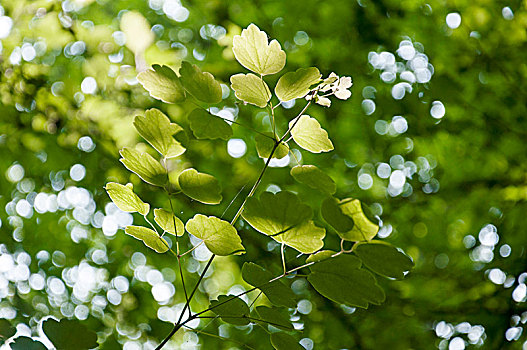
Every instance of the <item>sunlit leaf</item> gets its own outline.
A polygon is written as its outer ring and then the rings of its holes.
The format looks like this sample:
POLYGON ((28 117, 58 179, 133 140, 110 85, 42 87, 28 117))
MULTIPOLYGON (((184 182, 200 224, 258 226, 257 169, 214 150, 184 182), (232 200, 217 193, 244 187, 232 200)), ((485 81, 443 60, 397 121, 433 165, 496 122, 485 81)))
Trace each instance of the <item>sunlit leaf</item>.
POLYGON ((292 290, 288 287, 280 280, 276 280, 270 283, 268 282, 275 277, 271 273, 255 263, 250 262, 244 264, 242 268, 242 277, 245 282, 259 289, 264 293, 271 303, 277 306, 283 306, 291 308, 296 307, 295 295, 292 290))
MULTIPOLYGON (((268 159, 275 145, 275 142, 272 133, 264 133, 270 137, 267 137, 257 133, 255 137, 255 141, 258 157, 268 159)), ((276 149, 273 154, 273 158, 281 159, 286 156, 289 152, 289 147, 286 142, 282 142, 276 149)))
POLYGON ((203 109, 199 108, 193 110, 188 117, 191 129, 195 137, 199 139, 219 139, 227 140, 233 136, 232 126, 220 118, 211 114, 203 109))
POLYGON ((154 219, 156 222, 164 231, 174 235, 180 236, 184 234, 185 230, 183 222, 179 218, 168 211, 163 209, 154 209, 154 219), (173 225, 175 221, 175 226, 173 225))
POLYGON ((148 153, 142 153, 134 149, 124 147, 120 152, 121 158, 120 160, 127 169, 138 175, 141 179, 150 184, 158 186, 163 186, 167 181, 167 176, 166 171, 161 164, 148 153))
POLYGON ((12 350, 47 350, 47 347, 42 343, 36 340, 34 340, 28 337, 22 336, 15 338, 15 342, 9 345, 12 350))
POLYGON ((348 232, 352 230, 354 226, 354 220, 349 216, 344 214, 341 207, 341 203, 338 199, 331 197, 327 197, 322 203, 321 208, 321 212, 322 216, 326 222, 334 228, 339 234, 348 232))
POLYGON ((245 208, 242 214, 243 218, 255 229, 271 237, 276 241, 289 246, 303 253, 308 254, 312 253, 322 248, 325 235, 325 229, 316 226, 310 219, 312 216, 312 209, 306 205, 301 203, 299 198, 291 192, 282 191, 275 194, 268 192, 263 192, 259 199, 252 197, 247 201, 245 208))
POLYGON ((276 332, 271 334, 270 338, 272 346, 277 350, 305 350, 294 337, 286 333, 276 332))
POLYGON ((185 91, 176 73, 169 67, 155 64, 149 69, 138 74, 137 79, 142 86, 147 90, 152 97, 167 103, 177 103, 185 100, 185 91))
POLYGON ((4 343, 5 340, 13 336, 16 332, 16 327, 13 326, 8 320, 4 319, 0 319, 0 344, 4 343))
POLYGON ((276 96, 282 101, 288 101, 294 99, 303 97, 310 91, 310 87, 321 80, 321 74, 316 67, 311 67, 309 68, 301 68, 294 72, 289 72, 285 74, 279 79, 275 89, 276 96))
POLYGON ((198 238, 203 240, 208 249, 213 253, 220 256, 225 256, 233 254, 239 255, 245 253, 245 249, 241 243, 241 240, 235 228, 228 222, 213 216, 206 217, 205 215, 197 214, 186 223, 185 227, 188 232, 198 238))
POLYGON ((237 297, 230 296, 224 295, 220 295, 217 300, 212 300, 209 307, 214 307, 211 311, 220 316, 223 321, 228 323, 241 326, 246 325, 250 323, 250 310, 248 306, 241 298, 237 297))
POLYGON ((286 59, 286 55, 277 40, 272 40, 269 44, 267 34, 259 29, 256 25, 250 24, 247 28, 243 30, 241 34, 234 37, 233 42, 233 51, 236 59, 241 65, 250 70, 261 75, 267 75, 277 73, 284 67, 286 59))
POLYGON ((313 165, 299 165, 292 168, 290 172, 295 179, 296 180, 322 192, 329 194, 334 194, 336 191, 336 185, 332 178, 324 172, 317 167, 313 165))
POLYGON ((125 233, 132 236, 137 239, 142 241, 148 247, 154 250, 159 253, 163 253, 169 250, 168 243, 162 238, 153 230, 145 227, 139 226, 127 226, 125 229, 125 233))
POLYGON ((342 239, 350 241, 369 241, 376 235, 379 229, 379 226, 371 222, 365 214, 362 208, 361 203, 358 199, 347 198, 340 201, 339 205, 343 214, 349 217, 353 220, 354 224, 353 228, 351 230, 342 232, 337 230, 337 232, 342 239))
POLYGON ((206 103, 219 103, 222 99, 222 92, 220 84, 216 81, 211 73, 201 71, 199 67, 183 60, 179 73, 180 75, 180 80, 186 90, 197 99, 206 103))
POLYGON ((295 142, 304 149, 314 153, 328 152, 334 149, 332 142, 328 137, 328 133, 322 128, 317 120, 307 115, 302 115, 296 124, 294 124, 295 120, 290 121, 291 134, 295 142))
POLYGON ((231 87, 235 92, 237 98, 247 103, 255 105, 262 108, 266 107, 271 97, 271 93, 268 86, 263 79, 251 73, 247 74, 238 74, 231 76, 230 80, 231 82, 231 87))
POLYGON ((401 252, 395 247, 387 242, 375 241, 376 240, 366 243, 359 243, 355 245, 353 251, 362 261, 366 266, 378 274, 393 278, 400 279, 404 278, 404 272, 412 269, 414 265, 413 261, 407 256, 401 252))
POLYGON ((183 171, 179 176, 178 181, 183 193, 191 198, 206 204, 218 204, 222 201, 221 188, 216 178, 211 175, 200 173, 194 169, 190 168, 183 171))
POLYGON ((306 263, 316 262, 332 258, 332 256, 338 253, 336 251, 328 250, 323 250, 312 254, 306 259, 306 263))
POLYGON ((263 306, 257 306, 256 311, 258 314, 260 319, 271 325, 280 329, 287 330, 292 330, 294 329, 285 310, 263 306))
POLYGON ((378 305, 385 300, 385 295, 383 290, 377 285, 376 280, 372 274, 361 268, 361 260, 351 255, 340 255, 331 259, 327 259, 310 266, 311 272, 308 277, 308 280, 311 284, 319 293, 332 301, 354 307, 367 308, 369 304, 373 304, 378 305))
POLYGON ((170 122, 170 120, 167 116, 157 109, 150 109, 146 111, 144 116, 137 116, 134 120, 134 126, 142 137, 147 141, 160 153, 167 158, 176 157, 185 152, 185 148, 180 143, 174 139, 173 135, 183 130, 179 125, 170 122))
POLYGON ((122 15, 120 25, 121 30, 125 33, 127 39, 126 41, 126 45, 135 55, 143 52, 154 42, 155 36, 153 31, 151 31, 150 25, 146 18, 139 12, 135 11, 127 11, 122 15))
POLYGON ((70 320, 64 319, 57 321, 52 318, 43 321, 42 328, 49 340, 53 343, 57 350, 68 350, 75 349, 82 350, 95 348, 98 346, 96 333, 90 330, 83 324, 76 320, 70 320))
POLYGON ((105 188, 107 192, 111 199, 117 207, 123 211, 128 212, 138 212, 143 215, 148 214, 150 207, 149 203, 144 203, 133 191, 133 185, 129 183, 125 186, 114 182, 109 182, 111 183, 107 183, 105 188))

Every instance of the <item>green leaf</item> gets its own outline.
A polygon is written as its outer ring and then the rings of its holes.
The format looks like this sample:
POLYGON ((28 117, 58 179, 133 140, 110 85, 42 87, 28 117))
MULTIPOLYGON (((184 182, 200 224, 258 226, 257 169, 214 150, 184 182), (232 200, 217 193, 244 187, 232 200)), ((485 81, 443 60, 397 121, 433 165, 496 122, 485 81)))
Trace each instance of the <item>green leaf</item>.
POLYGON ((286 59, 286 55, 277 40, 273 40, 268 44, 267 34, 259 29, 256 25, 250 24, 247 28, 242 31, 241 35, 236 35, 233 39, 233 52, 236 59, 241 65, 250 70, 261 75, 267 75, 277 73, 284 67, 286 59))
POLYGON ((125 229, 125 233, 137 239, 142 241, 148 247, 154 250, 159 253, 164 253, 169 250, 168 243, 155 232, 151 229, 140 226, 127 226, 125 229))
POLYGON ((0 344, 3 344, 5 340, 6 340, 16 334, 16 327, 13 326, 8 320, 4 319, 0 319, 0 344))
POLYGON ((180 75, 180 80, 186 90, 197 99, 206 103, 219 103, 222 99, 222 92, 220 83, 216 81, 211 73, 201 71, 199 67, 183 60, 179 73, 180 75))
POLYGON ((97 339, 97 334, 89 329, 78 321, 64 319, 57 321, 52 318, 43 321, 42 328, 47 337, 55 346, 59 350, 68 350, 75 349, 82 350, 95 348, 98 346, 97 339))
POLYGON ((306 263, 317 262, 328 259, 333 257, 337 252, 330 250, 323 250, 316 253, 312 254, 306 259, 306 263))
MULTIPOLYGON (((255 140, 257 152, 260 158, 268 159, 274 147, 275 143, 272 133, 264 133, 271 137, 265 137, 264 135, 258 134, 255 136, 255 140)), ((273 158, 281 159, 286 156, 289 152, 289 147, 286 142, 282 142, 277 148, 273 154, 273 158)))
POLYGON ((227 140, 233 135, 232 126, 220 118, 209 113, 205 110, 199 108, 194 110, 189 114, 188 118, 191 130, 197 139, 219 139, 227 140))
POLYGON ((290 122, 291 134, 294 140, 300 147, 313 153, 327 152, 334 149, 332 142, 328 137, 328 133, 322 128, 317 120, 307 115, 302 115, 295 125, 293 120, 290 122))
POLYGON ((414 265, 413 261, 407 256, 401 252, 395 247, 387 242, 377 241, 374 240, 368 243, 359 243, 353 248, 353 252, 357 255, 368 268, 381 275, 393 278, 400 279, 404 278, 404 272, 412 269, 414 265))
POLYGON ((201 214, 197 214, 186 223, 185 227, 188 232, 198 238, 203 240, 208 249, 213 253, 220 256, 225 256, 233 254, 239 255, 245 253, 245 249, 241 243, 241 240, 235 228, 228 222, 213 216, 208 217, 201 214))
POLYGON ((10 344, 9 346, 10 346, 12 350, 47 350, 47 347, 42 343, 36 340, 34 340, 28 337, 22 336, 15 338, 15 342, 10 344))
POLYGON ((114 182, 109 182, 105 188, 107 192, 111 199, 117 207, 123 211, 128 212, 138 212, 144 216, 148 214, 150 207, 149 203, 144 203, 133 191, 133 185, 130 183, 125 186, 114 182))
POLYGON ((176 73, 169 67, 155 64, 149 69, 138 74, 137 79, 142 86, 146 89, 153 98, 160 100, 166 103, 177 103, 185 100, 185 91, 176 73))
POLYGON ((154 42, 155 38, 153 31, 152 32, 148 21, 140 12, 134 11, 127 11, 122 15, 120 25, 121 30, 125 33, 127 39, 126 42, 126 46, 136 55, 144 52, 154 42))
POLYGON ((290 308, 295 308, 296 306, 295 295, 292 290, 288 287, 280 280, 276 280, 268 284, 268 282, 276 276, 271 275, 273 274, 257 264, 250 262, 245 262, 242 268, 242 277, 245 282, 259 289, 264 293, 271 303, 277 306, 284 306, 290 308))
POLYGON ((233 298, 233 296, 219 295, 217 300, 211 301, 209 308, 214 307, 211 311, 220 317, 223 321, 232 324, 241 326, 250 324, 250 310, 247 304, 243 300, 238 297, 233 298), (228 300, 232 298, 232 300, 228 300))
POLYGON ((283 309, 267 307, 268 306, 257 306, 256 311, 260 319, 273 326, 280 329, 287 330, 294 330, 294 328, 290 321, 288 316, 284 311, 283 309))
POLYGON ((334 228, 339 234, 348 232, 352 230, 354 226, 354 222, 352 218, 344 214, 341 207, 341 203, 338 199, 331 197, 327 197, 322 203, 321 208, 321 212, 322 216, 326 222, 334 228))
POLYGON ((342 239, 350 241, 369 241, 376 235, 379 229, 379 226, 371 222, 364 213, 360 201, 356 199, 347 198, 340 201, 339 205, 343 214, 349 217, 353 220, 354 224, 353 228, 349 231, 341 232, 337 230, 337 232, 342 239))
POLYGON ((148 153, 142 153, 134 149, 125 147, 120 152, 121 157, 120 161, 126 168, 139 176, 143 181, 156 186, 163 186, 167 181, 167 175, 165 170, 161 164, 148 153))
POLYGON ((307 279, 319 293, 332 301, 354 307, 367 308, 369 304, 373 304, 378 305, 384 301, 385 297, 384 291, 378 286, 373 275, 367 271, 361 268, 361 261, 357 257, 349 255, 340 255, 335 258, 324 260, 315 264, 310 267, 311 272, 307 279))
POLYGON ((173 135, 183 130, 179 125, 170 122, 170 120, 167 116, 157 109, 150 109, 146 111, 144 116, 137 116, 134 120, 134 125, 140 135, 156 149, 162 155, 167 158, 177 157, 185 152, 185 148, 180 143, 174 139, 173 135))
POLYGON ((292 168, 290 173, 294 178, 296 180, 322 192, 329 194, 334 194, 336 191, 336 185, 332 178, 325 173, 317 167, 313 165, 299 165, 292 168))
POLYGON ((180 236, 184 234, 185 230, 183 222, 176 216, 170 212, 163 209, 154 209, 154 220, 164 231, 174 235, 180 236), (173 225, 175 221, 175 226, 173 225))
POLYGON ((183 193, 191 198, 206 204, 218 204, 222 201, 221 188, 216 178, 211 175, 200 173, 194 169, 190 168, 185 170, 179 175, 178 180, 180 186, 183 193))
POLYGON ((320 81, 322 75, 316 67, 312 67, 308 68, 301 68, 293 72, 289 72, 285 74, 279 79, 275 89, 276 96, 282 101, 287 101, 303 97, 310 91, 310 87, 320 81))
POLYGON ((230 80, 231 82, 231 87, 235 92, 235 96, 239 99, 247 103, 255 105, 262 108, 266 107, 271 97, 271 93, 268 86, 263 79, 251 73, 247 74, 238 74, 231 76, 230 80))
POLYGON ((308 254, 312 253, 323 247, 323 239, 325 236, 325 229, 316 226, 310 219, 312 216, 312 209, 306 205, 301 203, 299 198, 291 192, 282 191, 275 194, 268 192, 262 193, 259 199, 252 197, 248 200, 242 214, 243 218, 254 228, 260 232, 269 236, 279 243, 283 243, 303 253, 308 254))
POLYGON ((277 350, 305 350, 294 337, 286 333, 277 332, 271 334, 270 338, 272 346, 277 350))

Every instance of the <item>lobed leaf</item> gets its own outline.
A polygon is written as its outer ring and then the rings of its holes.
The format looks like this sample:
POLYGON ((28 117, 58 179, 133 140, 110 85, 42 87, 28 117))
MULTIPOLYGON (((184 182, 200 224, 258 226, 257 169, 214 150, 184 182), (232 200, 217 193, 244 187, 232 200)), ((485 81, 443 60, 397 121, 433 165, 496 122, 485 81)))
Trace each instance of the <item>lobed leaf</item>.
POLYGON ((191 198, 206 204, 218 204, 222 201, 221 188, 216 178, 211 175, 200 173, 194 169, 190 168, 185 170, 179 175, 178 180, 181 189, 183 193, 191 198))
POLYGON ((323 129, 321 127, 317 120, 307 115, 302 115, 296 124, 294 124, 295 119, 290 122, 291 134, 294 140, 300 147, 313 153, 327 152, 334 149, 332 142, 328 137, 328 133, 323 129))
POLYGON ((148 247, 154 250, 158 253, 164 253, 169 250, 168 243, 154 231, 148 228, 140 226, 127 226, 125 229, 125 233, 137 239, 142 241, 148 247))
POLYGON ((134 125, 140 135, 156 149, 162 155, 167 158, 177 157, 185 152, 185 148, 180 143, 174 139, 173 135, 183 130, 179 125, 170 122, 170 119, 158 109, 150 109, 146 111, 144 116, 137 116, 134 120, 134 125))
POLYGON ((142 86, 146 89, 153 98, 160 100, 166 103, 174 103, 183 102, 185 99, 185 91, 181 83, 179 78, 173 70, 169 67, 155 64, 149 69, 138 74, 137 79, 142 86))
POLYGON ((189 114, 188 118, 192 132, 197 139, 220 139, 227 140, 232 137, 233 133, 232 126, 220 118, 211 114, 203 109, 199 108, 194 110, 189 114))
POLYGON ((200 101, 207 103, 219 103, 222 99, 222 92, 220 84, 216 81, 211 73, 201 71, 199 67, 183 60, 179 73, 180 75, 180 80, 186 91, 188 92, 200 101))
POLYGON ((353 228, 351 230, 344 232, 336 231, 342 239, 350 241, 369 241, 376 235, 379 229, 379 226, 371 222, 366 216, 362 208, 361 203, 358 199, 347 198, 340 201, 339 205, 343 214, 349 217, 353 220, 354 224, 353 228))
POLYGON ((147 215, 151 206, 147 203, 144 203, 133 191, 133 185, 130 183, 125 186, 114 182, 111 182, 106 185, 105 189, 113 202, 117 207, 123 211, 128 212, 138 212, 143 215, 147 215))
POLYGON ((238 74, 231 76, 230 80, 231 82, 231 87, 235 92, 235 96, 239 99, 247 103, 255 105, 262 108, 266 107, 271 97, 271 93, 268 86, 263 79, 251 73, 247 74, 238 74))
POLYGON ((220 317, 223 321, 231 324, 241 326, 250 324, 250 310, 248 306, 241 298, 224 295, 220 295, 217 300, 211 301, 209 308, 213 307, 211 311, 220 317))
POLYGON ((309 92, 311 87, 321 81, 321 72, 315 67, 310 67, 308 68, 301 68, 293 72, 289 72, 280 77, 275 88, 275 94, 282 102, 304 97, 309 92))
POLYGON ((413 261, 407 256, 401 252, 394 246, 386 242, 376 240, 366 243, 359 243, 354 247, 353 251, 362 261, 368 268, 381 275, 392 278, 401 279, 404 277, 404 272, 412 269, 414 265, 413 261))
POLYGON ((25 336, 20 336, 16 338, 15 338, 13 343, 9 344, 10 348, 13 350, 47 350, 47 347, 42 343, 38 341, 25 336))
POLYGON ((259 289, 264 293, 271 303, 277 306, 284 306, 290 308, 295 308, 296 306, 295 295, 292 290, 288 287, 280 280, 276 280, 270 283, 268 282, 275 277, 271 273, 257 264, 250 262, 245 262, 242 268, 242 277, 245 282, 259 289))
POLYGON ((188 232, 198 238, 203 240, 208 249, 213 253, 220 256, 225 256, 234 254, 239 255, 245 253, 245 249, 241 243, 241 239, 236 230, 230 223, 213 216, 208 217, 201 214, 197 214, 186 223, 185 227, 188 232))
POLYGON ((181 236, 185 233, 185 228, 183 223, 178 217, 174 215, 170 212, 163 209, 154 209, 154 220, 164 231, 169 233, 175 236, 177 231, 177 236, 181 236), (175 226, 173 225, 175 221, 175 226))
POLYGON ((160 163, 147 153, 143 153, 133 149, 125 147, 120 152, 121 157, 120 161, 126 168, 136 174, 144 181, 153 185, 162 187, 167 181, 167 176, 166 171, 160 163))
POLYGON ((317 167, 313 165, 299 165, 292 168, 290 172, 294 179, 311 187, 325 193, 330 194, 334 194, 336 191, 336 185, 332 178, 324 172, 317 167))
POLYGON ((53 343, 57 350, 69 350, 73 349, 84 350, 90 349, 98 347, 97 338, 97 334, 89 329, 77 320, 71 320, 63 319, 59 321, 52 318, 49 318, 42 323, 42 328, 48 339, 53 343))
POLYGON ((277 73, 285 66, 286 56, 279 43, 275 39, 268 43, 267 34, 259 29, 256 25, 250 24, 247 29, 243 29, 241 35, 236 35, 233 39, 233 52, 236 59, 241 65, 250 70, 261 75, 267 75, 277 73))
MULTIPOLYGON (((272 133, 264 133, 270 137, 265 137, 264 135, 258 134, 255 137, 255 142, 258 155, 261 158, 268 159, 275 145, 275 142, 272 133)), ((282 142, 276 149, 273 155, 273 159, 274 158, 280 159, 288 155, 289 151, 289 147, 286 142, 282 142)))

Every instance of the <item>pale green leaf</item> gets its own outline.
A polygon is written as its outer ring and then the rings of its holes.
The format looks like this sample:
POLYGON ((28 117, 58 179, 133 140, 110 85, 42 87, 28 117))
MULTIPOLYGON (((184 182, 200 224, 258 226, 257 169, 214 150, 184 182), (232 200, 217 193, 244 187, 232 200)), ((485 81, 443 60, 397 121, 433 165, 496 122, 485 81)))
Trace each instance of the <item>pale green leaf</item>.
POLYGON ((290 172, 295 179, 296 180, 322 192, 329 194, 334 194, 336 191, 336 185, 332 178, 324 172, 317 167, 313 165, 299 165, 292 168, 290 172))
POLYGON ((120 27, 125 34, 127 39, 126 42, 126 46, 136 55, 143 52, 152 45, 155 39, 155 35, 151 30, 149 22, 140 12, 134 11, 127 11, 121 16, 120 27))
POLYGON ((166 183, 167 179, 166 171, 161 164, 148 153, 142 153, 134 149, 124 147, 120 152, 121 158, 120 160, 127 169, 138 175, 141 179, 150 184, 163 187, 162 186, 166 183))
POLYGON ((107 192, 111 199, 117 207, 123 211, 128 212, 138 212, 143 215, 148 214, 150 207, 149 203, 144 203, 133 191, 133 185, 129 183, 125 186, 114 182, 109 182, 105 188, 107 192))
POLYGON ((274 278, 271 272, 256 264, 251 262, 245 262, 242 268, 242 277, 245 282, 261 290, 266 296, 272 304, 292 308, 296 307, 296 297, 292 290, 288 287, 280 280, 276 280, 270 283, 268 282, 274 278))
MULTIPOLYGON (((273 133, 264 133, 270 137, 267 137, 257 133, 255 137, 255 141, 258 157, 268 159, 276 143, 273 138, 273 133)), ((286 142, 281 142, 279 146, 278 146, 273 154, 273 158, 280 159, 288 155, 289 151, 289 147, 286 142)))
POLYGON ((257 306, 256 311, 260 319, 264 321, 260 323, 266 323, 271 325, 277 328, 285 330, 294 330, 294 328, 290 321, 288 316, 285 310, 277 308, 273 308, 265 306, 257 306))
POLYGON ((180 236, 184 234, 185 230, 183 222, 179 218, 168 211, 163 209, 154 209, 154 220, 164 231, 174 235, 180 236))
POLYGON ((193 110, 188 117, 191 129, 195 137, 199 139, 219 139, 227 140, 233 136, 232 126, 220 118, 209 113, 206 110, 198 108, 193 110))
POLYGON ((303 97, 310 91, 310 87, 319 82, 322 75, 316 67, 310 67, 308 68, 301 68, 294 72, 289 72, 285 74, 279 79, 275 89, 276 96, 282 101, 288 101, 294 99, 303 97))
POLYGON ((235 92, 235 96, 239 99, 247 103, 255 105, 262 108, 266 107, 271 97, 271 93, 268 86, 263 79, 251 73, 247 74, 238 74, 231 76, 230 80, 231 82, 231 87, 235 92))
POLYGON ((353 220, 354 224, 353 228, 346 232, 341 232, 337 230, 337 232, 342 239, 350 241, 369 241, 376 235, 379 229, 379 226, 371 222, 364 213, 360 201, 356 199, 347 198, 340 201, 339 205, 343 214, 349 217, 353 220))
POLYGON ((331 197, 327 197, 322 203, 321 208, 321 212, 322 216, 326 222, 334 228, 339 234, 348 232, 352 230, 354 226, 354 222, 352 218, 344 214, 341 207, 341 203, 338 199, 331 197))
POLYGON ((53 344, 57 350, 69 350, 73 349, 84 350, 92 349, 98 346, 96 333, 90 330, 83 324, 76 320, 70 320, 64 319, 57 321, 51 317, 42 322, 42 329, 46 336, 53 344))
POLYGON ((255 229, 269 236, 279 243, 283 243, 303 253, 308 254, 315 252, 323 247, 323 239, 325 236, 325 229, 316 226, 310 219, 312 216, 312 212, 311 208, 304 204, 302 204, 297 196, 290 192, 283 191, 276 194, 265 192, 261 195, 259 199, 252 197, 247 201, 245 208, 242 214, 243 218, 255 229))
POLYGON ((332 258, 337 252, 330 250, 323 250, 312 254, 306 259, 306 263, 317 262, 328 259, 332 258))
POLYGON ((383 290, 377 284, 376 280, 372 274, 361 268, 361 260, 351 255, 340 255, 334 258, 324 260, 315 264, 310 267, 311 272, 308 277, 308 280, 315 289, 323 296, 335 302, 347 305, 353 307, 367 308, 369 304, 373 304, 378 305, 385 300, 385 295, 383 290))
POLYGON ((393 278, 400 279, 404 278, 404 272, 412 269, 414 265, 413 261, 407 256, 401 252, 395 247, 387 242, 375 241, 376 240, 366 243, 359 243, 353 248, 353 252, 357 255, 368 268, 381 275, 393 278))
POLYGON ((134 126, 142 137, 147 141, 162 155, 167 158, 176 157, 185 152, 185 148, 172 136, 183 130, 179 125, 170 122, 170 119, 158 109, 150 109, 146 111, 144 116, 137 116, 134 120, 134 126))
POLYGON ((154 231, 151 229, 140 226, 127 226, 125 229, 125 233, 132 236, 137 239, 142 241, 148 247, 154 250, 159 253, 163 253, 169 250, 168 243, 154 231))
POLYGON ((286 333, 279 332, 271 333, 270 339, 272 346, 277 350, 305 350, 294 337, 286 333))
POLYGON ((211 73, 201 71, 199 67, 183 60, 179 73, 180 75, 180 80, 186 90, 197 99, 206 103, 219 103, 222 99, 222 92, 220 83, 216 81, 211 73))
POLYGON ((256 25, 250 24, 246 29, 242 30, 241 35, 236 35, 233 40, 233 52, 236 59, 241 65, 250 70, 261 75, 267 75, 277 73, 284 67, 286 59, 286 55, 277 40, 272 40, 269 44, 267 34, 259 29, 256 25))
POLYGON ((152 97, 167 103, 177 103, 185 100, 185 91, 176 73, 169 67, 155 64, 149 69, 138 74, 137 79, 142 86, 147 90, 152 97))
POLYGON ((203 240, 208 249, 213 253, 220 256, 225 256, 234 254, 239 255, 245 253, 245 249, 241 243, 241 240, 235 228, 228 222, 213 216, 208 217, 201 214, 197 214, 186 223, 185 227, 188 232, 198 238, 203 240))
POLYGON ((328 133, 322 128, 317 120, 307 115, 302 115, 298 121, 294 124, 295 120, 290 121, 291 134, 295 142, 304 149, 314 153, 328 152, 334 149, 332 142, 328 137, 328 133))
POLYGON ((241 326, 250 324, 250 310, 248 306, 241 298, 237 297, 230 296, 224 295, 220 295, 217 300, 211 300, 209 308, 212 308, 211 311, 218 315, 225 322, 232 324, 241 326))
POLYGON ((194 169, 190 168, 185 170, 179 175, 178 182, 183 193, 191 198, 206 204, 218 204, 222 201, 221 188, 217 179, 211 175, 203 173, 200 173, 194 169))

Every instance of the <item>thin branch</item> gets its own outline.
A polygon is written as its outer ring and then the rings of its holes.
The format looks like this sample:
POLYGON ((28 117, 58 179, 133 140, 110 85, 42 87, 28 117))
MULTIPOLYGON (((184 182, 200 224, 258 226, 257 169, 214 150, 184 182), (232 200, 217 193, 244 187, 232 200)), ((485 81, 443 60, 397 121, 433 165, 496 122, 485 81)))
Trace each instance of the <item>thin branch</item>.
POLYGON ((283 270, 284 275, 285 275, 287 271, 286 266, 284 251, 285 249, 285 245, 286 244, 282 243, 281 248, 281 255, 283 270))

